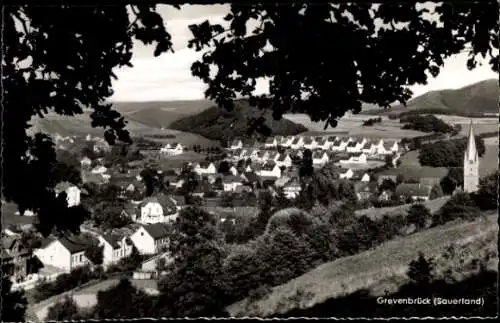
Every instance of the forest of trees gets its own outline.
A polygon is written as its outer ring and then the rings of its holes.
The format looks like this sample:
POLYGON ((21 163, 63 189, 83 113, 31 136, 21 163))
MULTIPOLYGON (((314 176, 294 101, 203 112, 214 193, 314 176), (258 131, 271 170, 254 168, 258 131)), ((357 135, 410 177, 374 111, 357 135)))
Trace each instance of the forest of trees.
POLYGON ((442 120, 433 115, 410 114, 400 118, 400 123, 404 123, 401 129, 407 129, 420 131, 428 133, 451 133, 454 129, 453 127, 442 120))
MULTIPOLYGON (((427 144, 422 146, 419 155, 419 161, 422 166, 441 167, 462 167, 463 163, 464 153, 467 146, 467 138, 460 138, 462 139, 445 140, 427 144)), ((477 136, 475 136, 476 149, 480 158, 485 152, 485 146, 484 139, 477 136)))
POLYGON ((249 106, 247 101, 239 100, 232 110, 228 111, 212 107, 194 116, 189 116, 176 121, 171 124, 170 128, 181 131, 187 131, 199 134, 207 138, 220 141, 226 143, 234 138, 240 138, 244 139, 257 138, 260 136, 283 135, 295 135, 309 130, 301 125, 286 119, 274 120, 270 111, 265 113, 257 108, 249 106))

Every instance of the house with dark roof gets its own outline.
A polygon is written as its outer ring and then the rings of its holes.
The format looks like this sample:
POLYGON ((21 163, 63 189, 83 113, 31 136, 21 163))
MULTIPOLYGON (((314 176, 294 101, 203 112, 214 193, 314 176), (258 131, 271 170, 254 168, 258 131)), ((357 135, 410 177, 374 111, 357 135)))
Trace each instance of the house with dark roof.
POLYGON ((279 166, 275 163, 273 162, 269 162, 265 164, 264 164, 261 169, 259 173, 259 176, 264 177, 273 177, 280 178, 281 176, 281 170, 279 166))
POLYGON ((12 264, 12 271, 10 274, 11 278, 15 281, 24 281, 29 274, 36 272, 36 268, 34 268, 32 258, 33 260, 33 255, 32 251, 23 244, 21 237, 17 235, 7 236, 2 237, 1 261, 5 264, 12 264))
POLYGON ((336 137, 336 139, 332 144, 330 149, 333 151, 339 152, 340 151, 345 151, 348 144, 349 143, 348 138, 342 138, 336 137))
POLYGON ((303 148, 304 144, 304 138, 302 136, 298 136, 293 139, 291 144, 290 147, 295 150, 303 148))
POLYGON ((289 153, 282 153, 276 158, 275 163, 280 167, 287 167, 287 168, 292 166, 293 161, 289 153))
POLYGON ((375 182, 356 182, 354 186, 355 190, 358 200, 366 200, 371 198, 377 191, 377 183, 375 182))
POLYGON ((168 248, 169 242, 169 237, 173 229, 169 225, 162 223, 154 223, 156 224, 144 225, 140 227, 131 235, 130 239, 140 254, 149 255, 156 254, 163 251, 168 248))
POLYGON ((329 157, 327 153, 323 151, 317 151, 313 153, 313 165, 322 167, 323 166, 327 163, 329 162, 329 157))
POLYGON ((85 255, 85 250, 88 246, 82 240, 77 237, 63 237, 58 239, 50 238, 43 241, 41 247, 35 250, 34 253, 41 262, 45 265, 50 265, 63 270, 63 271, 68 272, 78 267, 86 265, 90 262, 85 255))
POLYGON ((217 173, 217 169, 214 163, 209 162, 205 161, 203 161, 199 163, 194 167, 194 172, 201 176, 204 175, 216 174, 217 173))
POLYGON ((346 147, 346 151, 349 153, 357 153, 362 152, 362 150, 364 146, 367 141, 365 138, 361 138, 363 139, 359 139, 348 142, 348 143, 346 147))
POLYGON ((278 144, 278 142, 276 138, 272 137, 268 137, 265 142, 264 146, 267 148, 269 148, 276 147, 278 144))
POLYGON ((106 267, 110 265, 118 262, 122 259, 131 255, 133 247, 132 240, 128 237, 114 233, 106 233, 98 236, 99 243, 103 248, 103 266, 106 267))
POLYGON ((415 201, 420 200, 429 200, 430 194, 432 188, 430 185, 426 185, 418 183, 402 183, 397 186, 395 190, 395 194, 401 199, 405 200, 409 198, 415 201))
POLYGON ((244 183, 252 186, 258 184, 260 181, 260 179, 258 175, 254 172, 246 172, 242 174, 241 177, 242 178, 244 183))
POLYGON ((315 139, 311 137, 308 137, 304 139, 304 143, 303 147, 306 149, 312 150, 316 148, 317 148, 317 143, 315 139))
POLYGON ((228 175, 222 179, 223 186, 223 190, 226 192, 231 192, 235 191, 238 186, 242 186, 243 185, 242 180, 240 176, 228 175))
POLYGON ((139 211, 136 218, 132 220, 141 223, 160 223, 169 222, 175 220, 177 216, 177 209, 176 204, 173 199, 169 196, 165 194, 157 194, 157 195, 148 197, 143 200, 139 205, 139 211))

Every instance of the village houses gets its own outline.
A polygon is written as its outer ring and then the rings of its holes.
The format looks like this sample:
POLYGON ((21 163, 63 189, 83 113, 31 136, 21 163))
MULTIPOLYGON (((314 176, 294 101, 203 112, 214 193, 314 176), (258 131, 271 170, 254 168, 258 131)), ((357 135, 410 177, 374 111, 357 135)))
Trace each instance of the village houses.
POLYGON ((120 236, 116 234, 106 234, 98 236, 99 243, 103 248, 103 262, 104 268, 112 264, 115 264, 122 259, 131 255, 133 247, 133 244, 129 237, 124 236, 120 236))
POLYGON ((184 147, 179 143, 169 143, 160 149, 160 153, 165 155, 168 156, 175 156, 183 154, 184 150, 184 147))
POLYGON ((140 254, 145 255, 152 255, 157 253, 168 247, 169 243, 169 236, 171 231, 167 225, 162 223, 155 223, 157 224, 144 225, 140 227, 131 235, 130 239, 140 254))
POLYGON ((58 239, 46 239, 39 248, 34 250, 34 255, 45 265, 50 265, 69 273, 72 270, 78 267, 83 266, 89 263, 89 260, 86 258, 85 253, 86 245, 80 241, 67 237, 63 237, 58 239))
POLYGON ((80 203, 81 190, 75 185, 72 184, 68 182, 62 182, 58 184, 57 184, 54 189, 57 196, 58 195, 63 192, 65 192, 68 205, 68 207, 71 207, 79 205, 80 203))

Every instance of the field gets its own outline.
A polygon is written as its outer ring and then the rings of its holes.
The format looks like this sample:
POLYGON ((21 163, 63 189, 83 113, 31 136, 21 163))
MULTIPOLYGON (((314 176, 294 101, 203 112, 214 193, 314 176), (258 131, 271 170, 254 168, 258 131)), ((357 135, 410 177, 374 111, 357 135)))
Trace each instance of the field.
POLYGON ((479 169, 479 173, 480 177, 487 175, 493 172, 498 169, 498 158, 499 152, 498 137, 492 137, 490 138, 485 138, 485 144, 486 150, 484 155, 480 159, 479 169))
POLYGON ((480 240, 495 247, 498 233, 498 228, 496 224, 498 220, 498 213, 473 222, 459 223, 450 223, 405 237, 398 238, 385 243, 376 248, 353 256, 343 258, 324 264, 305 274, 285 284, 273 288, 271 293, 259 300, 251 302, 247 299, 230 305, 227 309, 232 316, 249 316, 264 317, 279 313, 284 313, 298 306, 302 308, 308 308, 321 303, 328 299, 351 293, 362 288, 368 288, 374 293, 382 291, 388 288, 393 289, 395 281, 399 284, 404 281, 408 264, 417 257, 419 252, 423 252, 427 257, 436 257, 443 253, 448 246, 467 244, 480 240), (300 289, 307 297, 301 296, 300 305, 295 299, 300 289), (389 284, 389 286, 381 286, 381 284, 389 284))
MULTIPOLYGON (((405 215, 409 208, 414 204, 407 204, 391 207, 376 208, 364 209, 355 211, 355 214, 360 217, 364 215, 368 217, 373 220, 381 219, 385 215, 394 216, 405 215)), ((450 196, 445 196, 440 198, 423 202, 422 202, 429 210, 431 213, 435 213, 437 211, 449 200, 450 196)))
POLYGON ((368 119, 371 117, 364 115, 356 115, 350 114, 342 117, 335 128, 330 128, 324 129, 324 122, 319 122, 315 123, 310 120, 309 116, 302 114, 287 114, 284 117, 296 123, 304 125, 307 128, 314 134, 319 134, 323 133, 326 135, 337 132, 347 133, 349 136, 381 138, 388 139, 400 139, 405 137, 409 138, 424 135, 426 134, 420 131, 406 130, 401 129, 401 125, 398 120, 390 120, 387 116, 382 116, 382 122, 369 127, 363 127, 362 125, 363 121, 368 119))
MULTIPOLYGON (((84 136, 88 134, 102 137, 105 130, 102 128, 92 128, 91 123, 90 113, 87 109, 85 113, 71 117, 69 116, 62 116, 54 114, 48 114, 43 118, 33 117, 31 122, 32 128, 28 129, 28 133, 32 134, 36 132, 43 132, 51 134, 59 134, 63 136, 71 136, 69 135, 84 136)), ((130 132, 132 137, 137 136, 145 136, 147 139, 159 142, 163 144, 175 142, 179 142, 186 146, 199 145, 203 147, 211 147, 220 146, 220 143, 190 132, 185 132, 162 128, 153 124, 142 123, 140 118, 131 119, 127 114, 123 114, 127 123, 126 129, 130 132), (152 138, 153 135, 174 135, 176 138, 168 139, 164 139, 152 138)), ((146 123, 146 118, 142 118, 146 123)))

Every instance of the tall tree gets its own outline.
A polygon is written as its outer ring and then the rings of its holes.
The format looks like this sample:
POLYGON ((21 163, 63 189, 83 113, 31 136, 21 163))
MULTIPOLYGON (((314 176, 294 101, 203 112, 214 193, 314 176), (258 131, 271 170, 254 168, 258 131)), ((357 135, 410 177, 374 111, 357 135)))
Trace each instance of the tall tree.
MULTIPOLYGON (((379 4, 355 3, 314 5, 296 3, 285 6, 271 4, 231 5, 230 13, 225 17, 228 27, 206 21, 189 27, 194 35, 189 45, 199 51, 214 46, 199 62, 193 62, 191 72, 209 86, 204 96, 215 100, 221 107, 230 107, 237 94, 250 99, 250 104, 265 107, 272 106, 274 117, 279 119, 285 112, 298 111, 307 113, 313 121, 327 121, 326 125, 336 126, 337 118, 349 110, 359 111, 363 102, 386 106, 395 101, 406 102, 411 96, 410 85, 426 83, 428 73, 436 77, 446 57, 465 51, 469 54, 467 68, 475 68, 477 55, 489 56, 492 69, 498 72, 498 36, 498 1, 487 2, 439 3, 430 8, 403 2, 379 4), (271 78, 270 94, 264 98, 252 95, 258 77, 271 78), (250 19, 256 21, 256 28, 247 28, 250 19), (211 76, 210 69, 218 66, 218 71, 211 76), (430 20, 436 13, 439 22, 430 20)), ((130 142, 125 120, 108 102, 113 93, 112 88, 113 70, 123 66, 131 66, 133 39, 155 45, 154 56, 173 50, 171 38, 154 4, 123 6, 10 6, 2 8, 2 54, 3 132, 2 177, 4 198, 19 204, 21 208, 36 210, 48 231, 64 225, 52 219, 53 185, 46 177, 55 153, 47 148, 51 138, 27 135, 28 124, 33 116, 41 116, 49 112, 71 116, 91 109, 92 126, 105 128, 104 136, 111 145, 117 140, 130 142), (25 183, 30 183, 28 192, 25 183)), ((264 118, 256 118, 254 124, 262 123, 264 118)))

